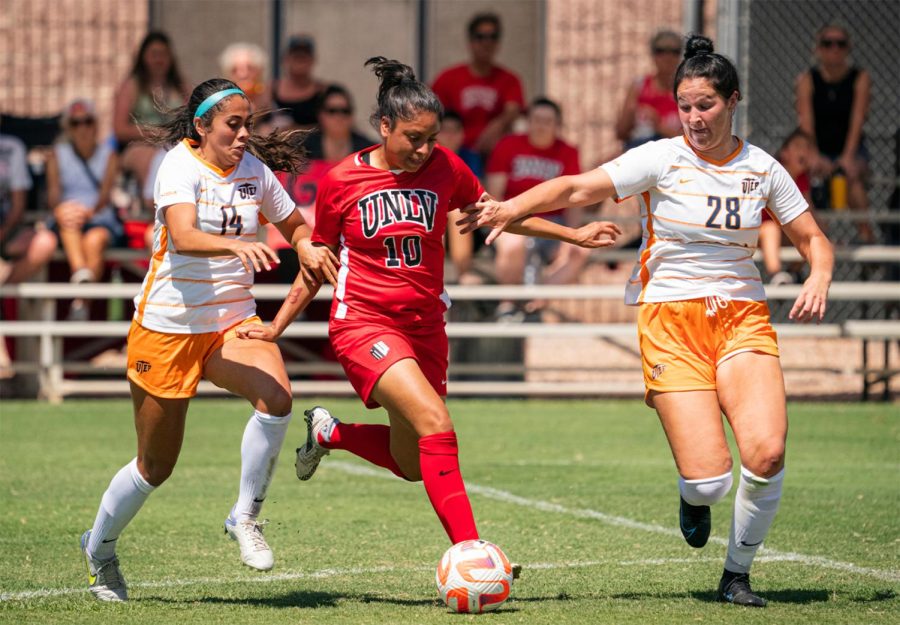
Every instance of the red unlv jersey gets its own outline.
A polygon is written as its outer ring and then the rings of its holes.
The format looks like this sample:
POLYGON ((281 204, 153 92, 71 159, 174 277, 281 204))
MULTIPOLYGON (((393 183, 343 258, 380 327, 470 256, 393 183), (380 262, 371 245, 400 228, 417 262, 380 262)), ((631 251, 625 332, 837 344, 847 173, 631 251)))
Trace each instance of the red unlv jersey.
POLYGON ((377 321, 400 325, 421 322, 439 322, 450 303, 443 284, 444 253, 443 238, 446 231, 448 212, 477 201, 483 191, 479 181, 458 156, 440 146, 435 146, 431 156, 417 172, 395 172, 379 169, 368 164, 368 155, 379 146, 374 146, 346 158, 326 175, 319 187, 313 241, 339 247, 340 269, 331 312, 331 320, 377 321))

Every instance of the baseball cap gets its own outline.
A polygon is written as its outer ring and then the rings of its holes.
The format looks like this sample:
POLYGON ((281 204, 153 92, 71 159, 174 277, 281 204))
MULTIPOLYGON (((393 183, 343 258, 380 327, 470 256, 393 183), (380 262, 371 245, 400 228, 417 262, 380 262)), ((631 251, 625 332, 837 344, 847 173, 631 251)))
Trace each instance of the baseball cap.
POLYGON ((303 34, 297 34, 299 35, 294 35, 289 38, 286 48, 286 53, 299 52, 305 52, 311 55, 315 54, 315 41, 311 36, 303 34))

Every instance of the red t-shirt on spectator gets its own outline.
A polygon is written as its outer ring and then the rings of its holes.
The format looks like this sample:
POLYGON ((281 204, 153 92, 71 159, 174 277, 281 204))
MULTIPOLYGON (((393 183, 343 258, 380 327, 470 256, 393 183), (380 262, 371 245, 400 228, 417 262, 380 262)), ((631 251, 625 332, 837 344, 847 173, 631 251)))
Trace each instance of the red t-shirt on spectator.
POLYGON ((498 116, 509 102, 513 102, 525 109, 522 84, 518 76, 512 72, 499 66, 494 66, 490 75, 484 77, 475 75, 467 64, 461 64, 447 69, 440 73, 434 81, 432 88, 446 109, 454 111, 462 117, 465 131, 464 147, 472 148, 489 122, 498 116))
MULTIPOLYGON (((504 194, 504 198, 512 198, 545 181, 563 175, 580 174, 579 154, 575 147, 559 139, 547 148, 539 148, 532 145, 525 134, 507 136, 499 141, 488 162, 486 173, 491 174, 501 173, 507 175, 507 184, 504 194)), ((565 209, 540 213, 542 217, 563 214, 565 209)))

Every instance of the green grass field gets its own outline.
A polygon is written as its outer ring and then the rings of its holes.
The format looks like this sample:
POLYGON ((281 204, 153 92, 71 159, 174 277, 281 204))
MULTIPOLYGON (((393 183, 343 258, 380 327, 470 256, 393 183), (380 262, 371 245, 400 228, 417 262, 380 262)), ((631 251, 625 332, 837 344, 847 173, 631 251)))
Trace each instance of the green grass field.
MULTIPOLYGON (((460 438, 462 464, 482 536, 500 546, 526 569, 501 612, 482 616, 451 616, 440 603, 434 585, 434 567, 448 543, 420 484, 408 484, 339 451, 326 458, 312 481, 301 484, 293 475, 293 449, 306 434, 299 417, 292 426, 263 515, 271 520, 266 532, 276 556, 276 570, 261 575, 239 565, 237 546, 223 535, 222 522, 237 494, 240 437, 249 412, 243 400, 196 400, 190 408, 185 446, 175 474, 150 500, 119 541, 119 552, 133 601, 122 605, 99 604, 89 595, 77 539, 91 523, 102 492, 115 471, 134 455, 134 434, 128 401, 70 401, 61 406, 5 400, 0 407, 0 623, 190 623, 330 624, 535 623, 899 623, 900 607, 900 410, 896 405, 792 404, 787 477, 781 511, 753 570, 754 587, 771 602, 763 611, 714 603, 731 515, 731 498, 713 508, 713 538, 703 550, 691 550, 678 535, 676 472, 655 415, 636 401, 450 401, 460 438)), ((323 402, 344 420, 381 420, 381 411, 364 412, 357 401, 323 402)), ((297 400, 297 413, 311 401, 297 400)))

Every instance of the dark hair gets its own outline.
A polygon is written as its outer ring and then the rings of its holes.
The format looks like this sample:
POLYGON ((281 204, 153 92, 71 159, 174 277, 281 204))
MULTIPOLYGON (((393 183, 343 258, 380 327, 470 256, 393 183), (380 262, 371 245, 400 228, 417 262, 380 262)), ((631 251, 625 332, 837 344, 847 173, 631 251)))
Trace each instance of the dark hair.
POLYGON ((681 35, 671 30, 659 30, 654 34, 650 40, 650 48, 651 52, 660 45, 663 41, 671 39, 677 41, 679 49, 682 47, 682 39, 681 35))
POLYGON ((387 117, 390 121, 390 128, 393 129, 398 119, 409 121, 419 112, 431 112, 437 114, 439 121, 443 119, 443 106, 432 90, 424 83, 418 81, 412 68, 396 60, 389 60, 384 57, 371 57, 364 64, 370 66, 380 81, 376 109, 369 121, 378 130, 382 118, 387 117))
POLYGON ((542 106, 551 108, 555 113, 558 122, 562 123, 562 110, 558 103, 544 96, 539 96, 532 101, 529 106, 528 110, 529 114, 534 108, 542 106))
POLYGON ((813 140, 809 133, 798 127, 793 130, 784 140, 778 150, 778 155, 797 139, 805 139, 812 144, 813 140))
POLYGON ((343 97, 347 102, 351 110, 355 108, 353 99, 349 91, 341 85, 336 83, 331 83, 318 96, 316 102, 316 107, 317 113, 322 111, 328 98, 333 95, 338 95, 343 97))
POLYGON ((682 80, 692 78, 705 78, 711 83, 715 91, 723 98, 727 100, 733 93, 737 92, 738 100, 742 99, 737 71, 733 63, 723 55, 715 53, 712 41, 707 37, 700 35, 690 35, 685 46, 684 58, 676 72, 674 86, 674 94, 677 101, 677 90, 682 80))
POLYGON ((471 38, 476 34, 478 26, 482 24, 490 24, 494 26, 497 32, 498 37, 502 35, 502 27, 500 18, 496 13, 490 12, 484 12, 474 15, 468 23, 467 30, 469 38, 471 38))
POLYGON ((148 48, 155 43, 161 43, 165 45, 169 52, 171 63, 169 70, 166 76, 166 83, 180 92, 184 91, 184 81, 180 73, 169 36, 161 31, 149 31, 140 44, 131 73, 137 82, 140 92, 150 92, 150 80, 149 71, 144 62, 144 56, 148 48))
POLYGON ((464 122, 463 118, 459 113, 454 110, 445 110, 443 114, 442 121, 452 120, 457 122, 464 126, 464 122))
MULTIPOLYGON (((201 83, 193 90, 187 104, 168 113, 168 119, 159 125, 142 125, 141 129, 152 144, 163 146, 173 146, 186 138, 192 141, 199 142, 201 138, 194 125, 195 111, 209 96, 226 89, 237 88, 236 84, 224 78, 214 78, 201 83)), ((247 145, 248 151, 274 170, 298 173, 307 163, 307 154, 303 144, 308 132, 302 130, 274 131, 265 136, 253 134, 252 130, 247 145)), ((223 108, 227 97, 213 106, 200 117, 201 121, 205 128, 210 128, 213 119, 223 108)), ((252 128, 255 121, 267 115, 270 111, 259 111, 250 116, 248 126, 252 128)))
POLYGON ((838 30, 842 32, 849 42, 850 38, 850 34, 846 26, 838 20, 832 20, 819 28, 816 32, 815 38, 818 43, 825 31, 830 30, 838 30))

